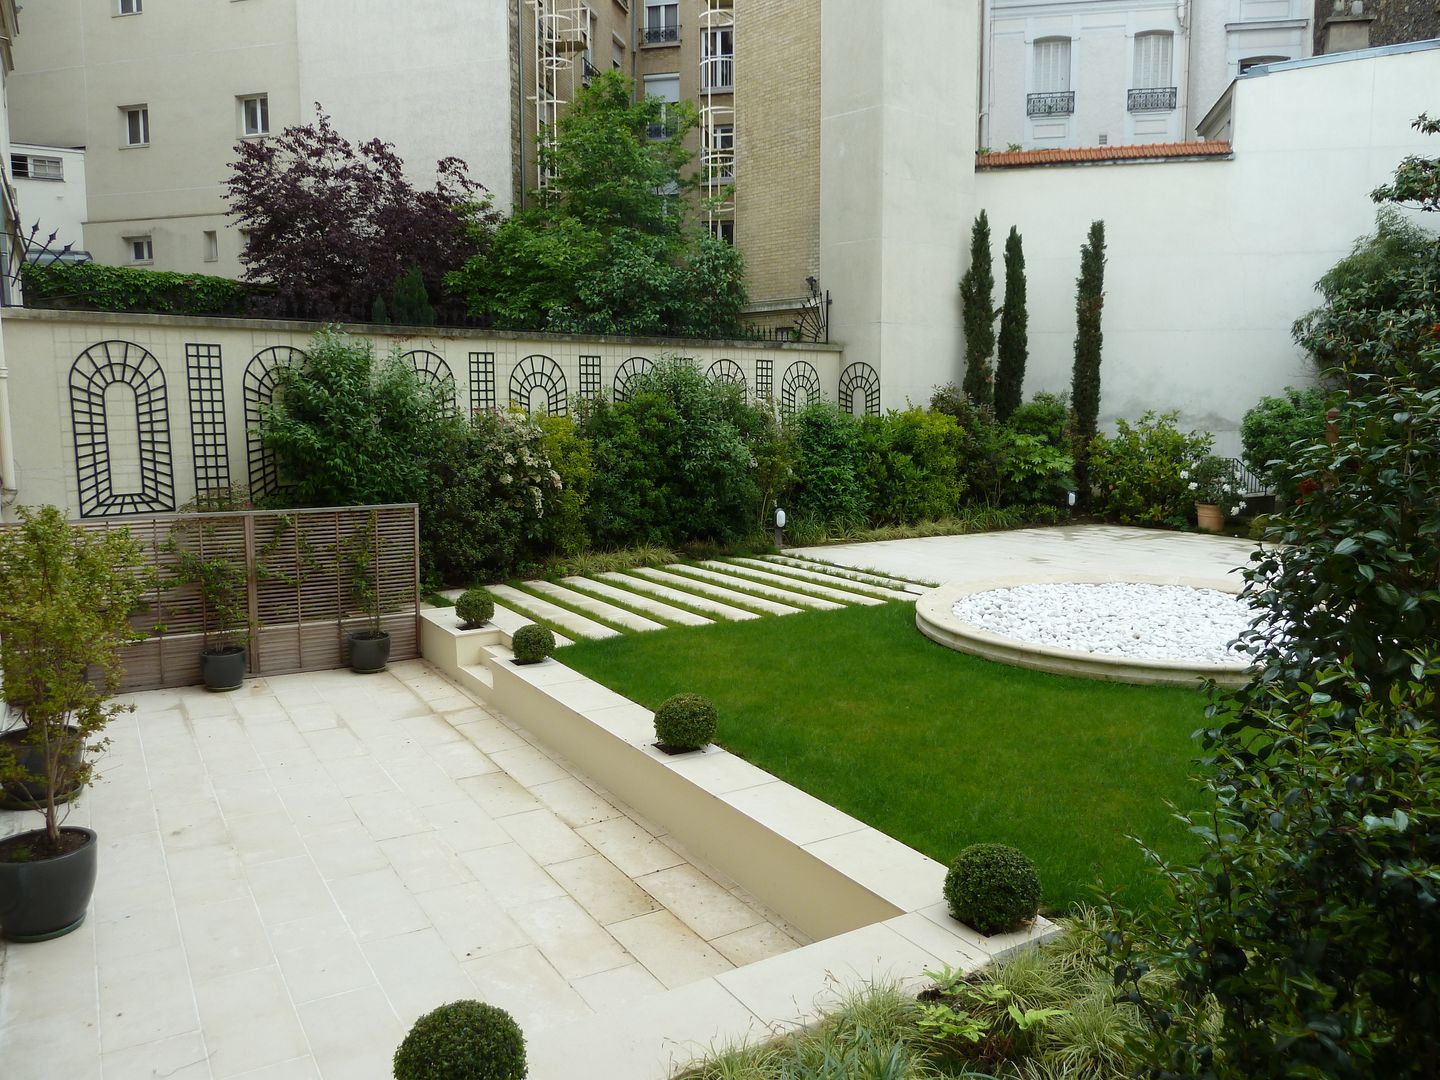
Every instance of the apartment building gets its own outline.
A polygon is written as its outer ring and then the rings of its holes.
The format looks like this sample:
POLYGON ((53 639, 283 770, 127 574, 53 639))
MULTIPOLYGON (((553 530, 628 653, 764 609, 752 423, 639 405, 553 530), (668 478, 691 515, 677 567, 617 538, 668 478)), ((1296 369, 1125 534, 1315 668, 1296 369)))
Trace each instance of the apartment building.
POLYGON ((459 0, 430 0, 408 6, 400 18, 390 7, 328 0, 55 0, 26 10, 27 32, 11 82, 14 135, 27 144, 85 148, 86 215, 82 242, 98 262, 238 277, 243 239, 225 216, 224 184, 237 140, 258 139, 314 117, 317 104, 330 114, 338 131, 355 142, 378 137, 395 144, 411 175, 424 184, 440 157, 462 155, 502 209, 510 207, 510 118, 503 106, 511 87, 507 21, 502 7, 459 0))
POLYGON ((993 150, 1162 143, 1195 139, 1195 127, 1235 76, 1257 65, 1310 56, 1312 36, 1311 0, 992 0, 987 9, 980 91, 980 146, 993 150))

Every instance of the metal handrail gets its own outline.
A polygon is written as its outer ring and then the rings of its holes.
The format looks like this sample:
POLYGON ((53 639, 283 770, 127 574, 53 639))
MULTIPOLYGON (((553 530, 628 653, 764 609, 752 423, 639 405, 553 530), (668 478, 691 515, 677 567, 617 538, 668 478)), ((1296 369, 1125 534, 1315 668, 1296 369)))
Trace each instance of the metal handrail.
POLYGON ((1131 89, 1127 93, 1127 112, 1172 110, 1177 107, 1178 87, 1154 87, 1148 88, 1131 89))
POLYGON ((641 28, 642 44, 658 44, 677 43, 679 39, 679 33, 680 27, 678 23, 673 25, 664 25, 652 27, 648 26, 641 28))

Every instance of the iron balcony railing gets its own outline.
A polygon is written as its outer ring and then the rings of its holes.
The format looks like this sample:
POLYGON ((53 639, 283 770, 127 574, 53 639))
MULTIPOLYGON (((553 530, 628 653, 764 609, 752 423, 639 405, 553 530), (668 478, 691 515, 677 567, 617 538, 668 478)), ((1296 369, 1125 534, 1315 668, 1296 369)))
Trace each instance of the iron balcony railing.
POLYGON ((1066 116, 1074 114, 1075 98, 1075 91, 1059 91, 1027 94, 1026 105, 1027 117, 1043 116, 1066 116))
POLYGON ((1132 112, 1172 110, 1177 106, 1178 91, 1176 87, 1155 87, 1155 88, 1130 89, 1127 94, 1127 111, 1132 112))
POLYGON ((676 134, 677 129, 676 125, 670 122, 660 122, 658 123, 652 123, 647 126, 647 135, 649 139, 656 140, 671 138, 676 134))
POLYGON ((592 80, 600 73, 598 68, 587 58, 582 58, 583 62, 583 81, 584 85, 589 86, 592 80))
POLYGON ((703 91, 732 91, 734 83, 734 55, 721 55, 703 59, 701 66, 701 83, 703 91))
POLYGON ((679 32, 680 28, 678 24, 672 25, 648 26, 641 29, 642 43, 647 45, 658 44, 677 43, 679 39, 679 32))

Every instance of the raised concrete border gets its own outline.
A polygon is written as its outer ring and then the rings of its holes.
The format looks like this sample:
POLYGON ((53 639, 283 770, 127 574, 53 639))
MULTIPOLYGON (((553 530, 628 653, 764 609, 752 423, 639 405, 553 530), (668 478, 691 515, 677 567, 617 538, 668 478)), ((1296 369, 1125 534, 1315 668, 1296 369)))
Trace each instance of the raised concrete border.
POLYGON ((422 610, 422 656, 457 684, 517 722, 640 814, 664 826, 692 855, 724 873, 815 943, 564 1027, 564 1037, 538 1038, 533 1044, 531 1075, 537 1080, 584 1075, 599 1080, 660 1080, 710 1047, 745 1038, 760 1038, 809 1022, 833 1002, 837 989, 875 979, 892 979, 919 990, 924 969, 946 965, 971 971, 1059 932, 1043 917, 1022 932, 986 937, 949 917, 942 895, 945 866, 714 745, 702 752, 671 757, 654 749, 653 713, 553 659, 524 667, 510 662, 507 633, 499 628, 461 631, 452 608, 422 610))
POLYGON ((1192 687, 1209 678, 1224 687, 1239 687, 1249 680, 1251 668, 1246 663, 1206 664, 1112 656, 1037 644, 993 633, 957 618, 952 607, 964 596, 1027 584, 1101 584, 1118 582, 1202 588, 1237 594, 1239 590, 1233 578, 1170 577, 1139 574, 1111 575, 1068 572, 1054 575, 1037 574, 946 584, 921 596, 916 605, 916 626, 926 637, 949 648, 1002 663, 1058 674, 1136 684, 1192 687))

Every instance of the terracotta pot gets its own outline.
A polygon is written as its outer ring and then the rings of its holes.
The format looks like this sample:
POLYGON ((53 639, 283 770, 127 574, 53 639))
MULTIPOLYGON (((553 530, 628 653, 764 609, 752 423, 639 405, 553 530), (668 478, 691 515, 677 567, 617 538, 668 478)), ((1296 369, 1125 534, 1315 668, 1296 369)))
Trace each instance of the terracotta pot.
POLYGON ((1217 504, 1195 503, 1197 523, 1200 530, 1212 533, 1218 533, 1222 531, 1225 518, 1221 509, 1217 504))

